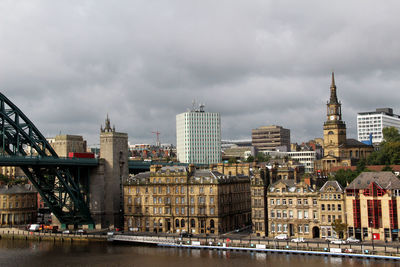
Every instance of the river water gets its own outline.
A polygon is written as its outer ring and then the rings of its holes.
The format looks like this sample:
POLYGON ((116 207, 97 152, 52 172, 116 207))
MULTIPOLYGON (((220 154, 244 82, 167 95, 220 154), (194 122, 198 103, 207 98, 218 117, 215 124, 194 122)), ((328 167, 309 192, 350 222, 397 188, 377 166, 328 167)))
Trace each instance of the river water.
POLYGON ((0 266, 81 266, 153 266, 160 267, 165 266, 184 267, 209 267, 213 266, 240 267, 274 266, 281 267, 310 267, 333 266, 338 267, 342 266, 355 267, 363 266, 374 267, 387 267, 400 266, 400 263, 392 261, 352 259, 316 256, 306 256, 275 254, 256 253, 244 252, 232 252, 207 250, 168 248, 106 243, 75 243, 71 244, 65 243, 42 242, 15 240, 0 240, 0 266))

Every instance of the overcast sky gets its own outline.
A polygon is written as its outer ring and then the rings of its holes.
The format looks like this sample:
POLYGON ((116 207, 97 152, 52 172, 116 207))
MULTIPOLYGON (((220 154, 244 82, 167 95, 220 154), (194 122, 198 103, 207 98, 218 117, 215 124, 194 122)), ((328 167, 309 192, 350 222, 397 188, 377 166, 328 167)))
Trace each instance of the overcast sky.
POLYGON ((46 137, 60 134, 82 134, 90 145, 98 144, 100 127, 108 113, 117 131, 129 133, 130 143, 156 143, 153 131, 160 130, 162 143, 176 143, 175 116, 191 107, 192 99, 205 104, 206 111, 221 113, 223 139, 251 139, 251 129, 261 126, 275 124, 290 129, 292 142, 301 142, 322 136, 322 128, 325 118, 332 70, 334 70, 339 99, 342 103, 343 116, 347 125, 349 138, 356 138, 356 112, 375 110, 379 107, 392 107, 395 113, 400 114, 400 1, 319 1, 266 1, 214 1, 154 1, 150 0, 138 1, 83 1, 28 1, 0 0, 0 90, 26 114, 46 137))

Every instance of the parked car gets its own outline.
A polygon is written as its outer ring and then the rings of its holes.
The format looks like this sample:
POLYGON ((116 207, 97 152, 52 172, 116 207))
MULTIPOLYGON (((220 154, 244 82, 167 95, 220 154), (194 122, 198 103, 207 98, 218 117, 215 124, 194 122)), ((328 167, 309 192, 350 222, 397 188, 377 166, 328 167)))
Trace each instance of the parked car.
POLYGON ((62 230, 62 234, 72 234, 72 231, 68 229, 63 231, 62 230))
POLYGON ((353 237, 350 237, 346 239, 346 242, 349 243, 360 243, 360 240, 353 237))
POLYGON ((76 231, 76 234, 82 235, 87 234, 86 230, 80 229, 76 231))
POLYGON ((279 240, 287 240, 288 239, 288 235, 286 234, 282 234, 275 236, 274 239, 279 240))
POLYGON ((334 240, 337 240, 337 238, 333 237, 326 237, 325 240, 326 242, 330 242, 334 240))
POLYGON ((338 244, 338 245, 342 244, 346 244, 346 241, 345 240, 337 239, 333 239, 335 240, 331 240, 330 243, 333 244, 338 244))
POLYGON ((304 238, 302 237, 298 237, 300 238, 295 238, 291 240, 291 242, 302 243, 300 242, 305 242, 304 238))
POLYGON ((188 233, 184 232, 180 234, 181 239, 183 237, 190 237, 194 236, 190 233, 188 233))

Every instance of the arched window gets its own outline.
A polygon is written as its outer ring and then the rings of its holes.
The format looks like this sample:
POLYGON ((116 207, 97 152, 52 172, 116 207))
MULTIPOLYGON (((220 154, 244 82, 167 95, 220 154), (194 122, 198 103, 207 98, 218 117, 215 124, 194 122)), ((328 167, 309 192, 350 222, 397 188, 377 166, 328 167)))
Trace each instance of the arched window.
POLYGON ((193 227, 194 229, 195 225, 195 220, 193 219, 191 219, 191 227, 193 227))
POLYGON ((185 227, 185 220, 183 218, 181 221, 181 227, 185 227))
POLYGON ((214 220, 210 220, 210 228, 215 228, 214 220))
POLYGON ((335 133, 333 131, 329 131, 328 134, 329 135, 333 135, 335 133))
POLYGON ((179 219, 176 219, 175 223, 176 221, 176 227, 179 227, 179 219))

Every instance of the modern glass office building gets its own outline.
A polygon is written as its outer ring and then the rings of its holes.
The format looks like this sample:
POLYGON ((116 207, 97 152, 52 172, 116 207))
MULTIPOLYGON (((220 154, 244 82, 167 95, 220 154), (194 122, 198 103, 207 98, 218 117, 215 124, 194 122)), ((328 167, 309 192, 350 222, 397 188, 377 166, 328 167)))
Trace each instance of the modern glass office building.
POLYGON ((203 104, 197 109, 194 108, 187 112, 176 115, 177 152, 178 161, 182 163, 207 164, 220 163, 221 161, 221 125, 220 114, 218 113, 205 112, 203 104))
POLYGON ((383 141, 383 134, 382 132, 383 128, 392 126, 397 128, 400 132, 400 116, 393 114, 393 110, 390 108, 379 108, 372 112, 364 112, 358 113, 357 118, 357 123, 358 141, 363 142, 368 142, 370 139, 370 135, 372 135, 372 143, 375 144, 379 143, 383 141))

